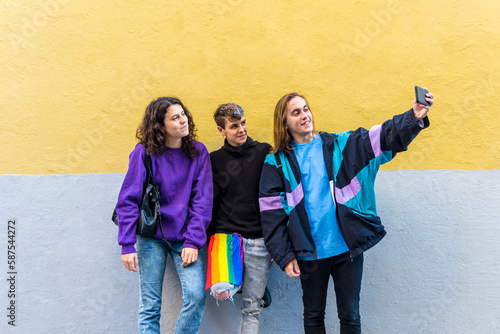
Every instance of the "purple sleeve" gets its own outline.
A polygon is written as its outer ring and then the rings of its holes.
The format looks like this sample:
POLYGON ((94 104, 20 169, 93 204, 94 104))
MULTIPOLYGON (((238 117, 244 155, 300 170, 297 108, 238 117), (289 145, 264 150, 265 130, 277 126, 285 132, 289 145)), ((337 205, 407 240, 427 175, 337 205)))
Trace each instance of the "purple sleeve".
POLYGON ((136 221, 139 216, 139 206, 141 201, 143 184, 146 176, 146 172, 143 160, 145 155, 145 152, 141 145, 137 145, 129 157, 129 166, 119 194, 116 209, 118 217, 118 242, 122 247, 122 254, 135 253, 136 251, 134 246, 136 242, 136 221))
POLYGON ((212 173, 210 159, 207 149, 203 146, 199 148, 202 153, 198 157, 198 172, 193 183, 191 193, 191 199, 189 209, 187 230, 184 234, 185 241, 183 246, 191 248, 202 248, 206 242, 206 230, 211 220, 213 201, 213 186, 212 173))

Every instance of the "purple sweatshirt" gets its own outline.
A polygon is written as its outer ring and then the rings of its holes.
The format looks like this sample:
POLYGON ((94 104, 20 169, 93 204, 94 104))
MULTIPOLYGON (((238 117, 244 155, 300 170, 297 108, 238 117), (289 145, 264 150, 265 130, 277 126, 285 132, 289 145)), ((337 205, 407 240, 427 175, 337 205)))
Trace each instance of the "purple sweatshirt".
MULTIPOLYGON (((184 242, 184 247, 197 248, 202 248, 206 241, 206 229, 211 220, 213 197, 213 184, 210 160, 207 148, 201 143, 195 140, 195 146, 200 150, 201 154, 195 154, 193 161, 182 153, 182 148, 168 149, 168 153, 152 157, 152 170, 154 179, 160 190, 160 201, 161 223, 165 240, 176 242, 184 242)), ((119 194, 116 210, 118 217, 118 242, 122 247, 122 254, 134 253, 136 240, 136 221, 139 216, 139 206, 141 201, 143 184, 146 177, 146 171, 143 161, 146 152, 140 143, 135 148, 129 156, 129 167, 119 194)), ((159 239, 163 238, 159 227, 155 238, 159 239)))

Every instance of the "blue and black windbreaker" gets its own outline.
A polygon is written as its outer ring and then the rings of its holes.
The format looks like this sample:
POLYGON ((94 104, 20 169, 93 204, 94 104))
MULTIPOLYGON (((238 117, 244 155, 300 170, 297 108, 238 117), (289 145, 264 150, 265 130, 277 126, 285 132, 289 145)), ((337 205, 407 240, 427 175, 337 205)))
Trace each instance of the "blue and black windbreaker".
MULTIPOLYGON (((349 249, 352 258, 371 248, 383 238, 386 232, 377 214, 374 187, 375 178, 380 165, 392 160, 397 152, 405 151, 407 147, 422 129, 430 126, 427 116, 420 122, 415 119, 412 109, 368 130, 363 128, 338 134, 320 133, 323 144, 323 156, 330 183, 331 194, 337 209, 336 213, 341 233, 349 249)), ((298 164, 293 150, 284 150, 279 153, 285 180, 280 176, 274 154, 267 155, 263 168, 260 183, 259 201, 263 232, 268 251, 277 264, 283 269, 288 262, 297 256, 317 258, 316 247, 313 240, 305 207, 304 196, 298 164)))

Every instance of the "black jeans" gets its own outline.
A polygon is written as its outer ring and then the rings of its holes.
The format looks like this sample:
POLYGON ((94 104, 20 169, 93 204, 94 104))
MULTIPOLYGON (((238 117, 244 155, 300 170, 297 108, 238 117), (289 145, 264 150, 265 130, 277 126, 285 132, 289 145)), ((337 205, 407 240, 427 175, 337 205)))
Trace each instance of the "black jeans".
POLYGON ((338 317, 340 321, 340 334, 357 334, 361 333, 361 329, 359 309, 360 292, 363 267, 363 253, 352 260, 348 252, 336 256, 320 260, 306 261, 298 261, 299 266, 301 273, 300 277, 303 291, 304 317, 304 328, 306 334, 319 334, 326 333, 324 322, 328 286, 330 275, 333 279, 337 304, 338 317))

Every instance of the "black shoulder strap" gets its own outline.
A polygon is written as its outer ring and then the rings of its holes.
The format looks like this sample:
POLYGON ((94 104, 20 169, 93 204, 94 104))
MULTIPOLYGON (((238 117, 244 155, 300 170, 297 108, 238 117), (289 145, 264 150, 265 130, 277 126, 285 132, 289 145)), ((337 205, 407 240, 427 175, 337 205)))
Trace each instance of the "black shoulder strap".
POLYGON ((152 161, 151 156, 146 150, 145 154, 146 154, 144 158, 144 163, 146 170, 148 174, 151 173, 152 175, 152 161))
MULTIPOLYGON (((154 181, 152 170, 152 161, 151 156, 146 150, 143 162, 146 170, 146 177, 143 184, 143 190, 142 194, 144 194, 148 186, 148 184, 153 184, 156 188, 156 184, 154 181)), ((141 204, 142 206, 142 201, 141 204)))
MULTIPOLYGON (((144 149, 145 155, 143 159, 143 163, 145 167, 147 173, 145 183, 147 182, 149 177, 152 176, 152 161, 150 153, 143 147, 144 149)), ((141 144, 139 143, 137 143, 136 146, 136 147, 141 144)))

